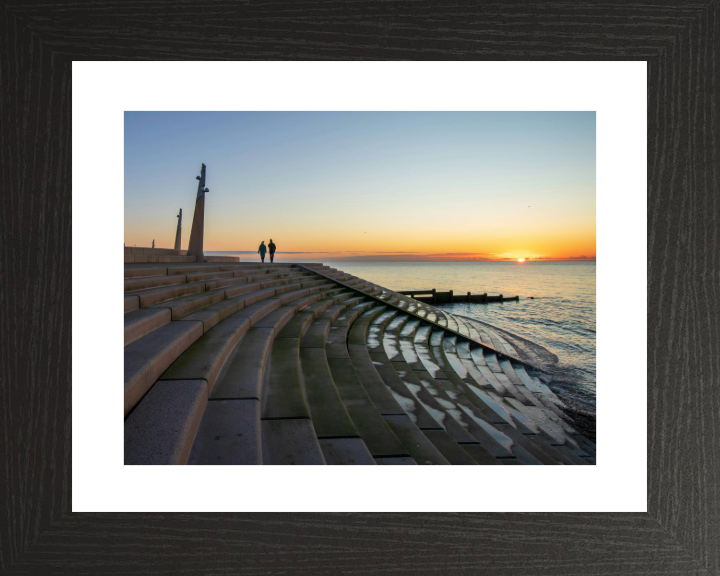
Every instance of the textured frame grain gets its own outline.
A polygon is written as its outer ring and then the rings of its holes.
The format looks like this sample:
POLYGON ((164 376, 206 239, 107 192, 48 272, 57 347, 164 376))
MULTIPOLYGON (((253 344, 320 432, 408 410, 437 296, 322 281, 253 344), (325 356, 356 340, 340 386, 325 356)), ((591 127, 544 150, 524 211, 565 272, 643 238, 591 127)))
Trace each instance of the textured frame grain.
POLYGON ((718 263, 719 122, 718 1, 682 3, 660 1, 633 3, 461 3, 438 5, 427 2, 356 4, 345 1, 234 4, 212 0, 201 6, 156 0, 141 4, 117 2, 33 4, 13 0, 0 6, 0 185, 4 200, 0 228, 2 234, 0 404, 2 462, 0 504, 0 572, 14 574, 89 574, 268 573, 321 574, 382 572, 496 574, 717 574, 720 568, 720 427, 718 263), (70 514, 71 466, 71 79, 71 60, 118 60, 271 59, 634 60, 648 61, 648 514, 70 514))

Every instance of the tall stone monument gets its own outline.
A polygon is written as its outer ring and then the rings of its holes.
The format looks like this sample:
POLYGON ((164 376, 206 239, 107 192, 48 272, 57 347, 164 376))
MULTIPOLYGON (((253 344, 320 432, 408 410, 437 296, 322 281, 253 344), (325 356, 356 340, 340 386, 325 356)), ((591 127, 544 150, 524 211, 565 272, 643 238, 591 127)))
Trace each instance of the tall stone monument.
POLYGON ((195 256, 195 262, 206 262, 203 251, 204 220, 205 194, 210 190, 205 188, 206 172, 206 166, 202 163, 201 175, 196 177, 199 182, 195 208, 188 249, 188 255, 195 256))
POLYGON ((181 243, 182 221, 182 208, 180 208, 177 217, 178 219, 176 235, 174 249, 179 251, 181 248, 181 243))

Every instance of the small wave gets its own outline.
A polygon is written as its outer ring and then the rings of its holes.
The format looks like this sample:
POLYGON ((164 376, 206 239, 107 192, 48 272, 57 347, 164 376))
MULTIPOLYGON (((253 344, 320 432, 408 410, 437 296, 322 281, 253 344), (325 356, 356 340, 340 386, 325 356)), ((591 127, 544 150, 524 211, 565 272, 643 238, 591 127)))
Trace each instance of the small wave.
POLYGON ((592 402, 578 398, 560 389, 559 394, 563 398, 567 398, 580 403, 584 404, 593 408, 593 413, 596 408, 596 403, 592 402))

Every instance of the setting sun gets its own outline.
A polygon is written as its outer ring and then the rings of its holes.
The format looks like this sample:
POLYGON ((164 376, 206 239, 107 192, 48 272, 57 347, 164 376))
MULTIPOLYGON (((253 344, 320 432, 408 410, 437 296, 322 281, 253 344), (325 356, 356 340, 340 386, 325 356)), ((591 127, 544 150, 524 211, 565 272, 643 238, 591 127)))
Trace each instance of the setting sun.
POLYGON ((174 247, 179 207, 185 214, 180 248, 187 249, 197 191, 196 171, 203 161, 207 166, 208 203, 204 215, 204 250, 255 257, 260 241, 273 238, 284 258, 301 262, 348 261, 481 261, 596 260, 595 171, 595 112, 543 113, 515 112, 225 112, 126 112, 125 117, 125 188, 124 243, 133 247, 174 247), (485 223, 481 226, 458 226, 457 205, 469 218, 485 223), (366 201, 354 206, 349 219, 345 202, 329 199, 356 198, 359 193, 366 201), (452 203, 435 202, 438 189, 452 190, 452 203), (268 203, 279 208, 271 213, 264 208, 268 203))
POLYGON ((525 258, 519 258, 518 261, 519 262, 521 263, 525 261, 525 258))

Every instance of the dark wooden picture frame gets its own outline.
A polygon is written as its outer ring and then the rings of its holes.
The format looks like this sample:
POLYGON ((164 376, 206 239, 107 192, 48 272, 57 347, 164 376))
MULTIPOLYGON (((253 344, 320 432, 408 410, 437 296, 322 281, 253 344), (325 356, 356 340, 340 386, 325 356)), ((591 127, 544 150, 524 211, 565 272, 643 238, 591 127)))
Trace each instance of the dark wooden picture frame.
POLYGON ((428 3, 205 3, 202 7, 155 2, 127 5, 120 2, 35 4, 10 0, 0 7, 0 173, 4 207, 0 212, 2 240, 0 403, 2 466, 0 485, 0 574, 332 574, 347 573, 587 575, 720 574, 720 355, 717 350, 720 321, 718 236, 720 180, 720 18, 717 1, 675 3, 654 0, 644 3, 428 3), (72 350, 71 211, 72 206, 71 77, 73 60, 141 60, 235 59, 643 60, 648 69, 648 513, 583 514, 85 514, 71 513, 71 359, 82 362, 83 350, 72 350))

